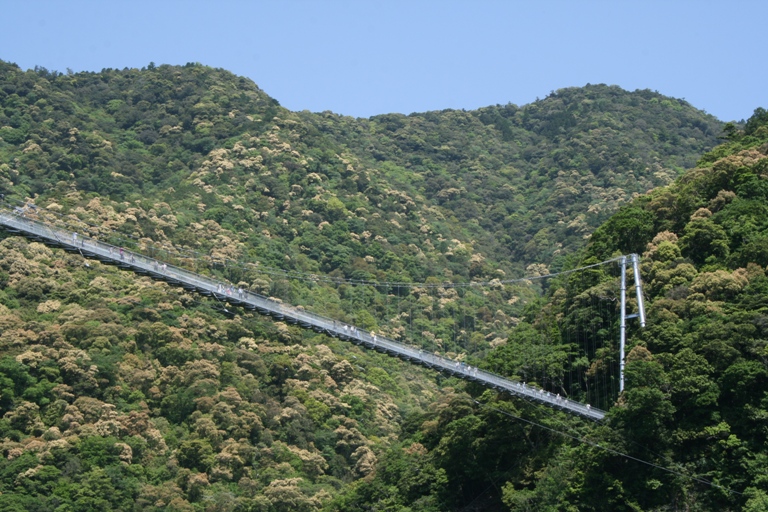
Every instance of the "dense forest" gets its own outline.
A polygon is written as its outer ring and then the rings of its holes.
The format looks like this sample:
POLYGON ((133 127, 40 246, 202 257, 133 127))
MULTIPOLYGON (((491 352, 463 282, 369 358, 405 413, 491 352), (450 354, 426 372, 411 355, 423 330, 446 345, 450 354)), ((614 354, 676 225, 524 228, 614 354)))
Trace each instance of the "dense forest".
MULTIPOLYGON (((469 509, 489 495, 478 509, 493 508, 496 486, 501 487, 500 501, 512 510, 766 510, 768 503, 765 469, 768 453, 765 418, 768 413, 768 279, 768 220, 768 112, 758 108, 743 130, 726 126, 727 141, 702 157, 695 166, 672 185, 639 197, 598 228, 581 254, 583 264, 634 251, 641 252, 648 305, 648 328, 631 332, 631 350, 627 357, 627 388, 610 411, 606 424, 589 428, 548 411, 492 396, 487 392, 478 399, 461 393, 451 397, 446 407, 431 412, 423 424, 400 438, 400 450, 389 450, 381 460, 374 478, 358 482, 337 502, 342 510, 365 510, 369 503, 390 503, 415 510, 452 508, 469 509), (426 500, 423 485, 415 493, 411 486, 414 468, 433 476, 426 500), (412 458, 413 442, 424 448, 429 466, 412 458)), ((511 333, 508 344, 492 353, 484 364, 492 365, 498 357, 513 361, 535 325, 535 318, 551 307, 565 315, 579 314, 555 288, 550 292, 548 305, 511 333)), ((613 277, 596 274, 582 293, 598 293, 613 277)))
MULTIPOLYGON (((248 80, 198 64, 66 74, 0 63, 0 188, 8 205, 32 203, 88 235, 132 247, 155 247, 206 262, 203 271, 269 294, 280 284, 274 275, 259 272, 255 266, 348 279, 408 282, 485 280, 561 270, 631 252, 643 254, 649 328, 631 331, 627 391, 617 398, 606 424, 594 425, 483 390, 329 338, 244 312, 231 313, 203 298, 19 238, 4 235, 0 247, 0 510, 660 510, 765 509, 765 417, 768 406, 765 332, 766 202, 768 115, 760 108, 744 126, 726 125, 682 102, 650 91, 629 92, 604 84, 561 90, 530 105, 354 119, 330 113, 289 112, 248 80)), ((558 281, 541 296, 524 296, 517 304, 493 293, 476 301, 467 315, 479 322, 493 312, 504 319, 463 348, 473 363, 519 376, 518 349, 541 334, 541 315, 580 316, 579 302, 565 302, 561 287, 589 296, 616 278, 596 272, 588 281, 558 281)), ((306 285, 289 290, 300 304, 377 329, 387 329, 371 314, 388 297, 385 290, 362 297, 347 289, 306 285)))

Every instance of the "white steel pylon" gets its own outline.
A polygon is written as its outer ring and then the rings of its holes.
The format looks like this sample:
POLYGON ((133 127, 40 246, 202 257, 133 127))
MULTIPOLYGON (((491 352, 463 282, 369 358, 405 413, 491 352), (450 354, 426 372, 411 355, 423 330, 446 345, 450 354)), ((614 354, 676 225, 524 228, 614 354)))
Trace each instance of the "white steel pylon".
POLYGON ((639 269, 639 256, 636 254, 632 254, 628 257, 623 255, 620 259, 621 271, 621 278, 620 299, 621 303, 620 322, 620 347, 619 390, 620 394, 624 389, 625 350, 626 336, 626 320, 633 318, 639 318, 641 328, 645 327, 646 322, 643 297, 642 292, 642 284, 639 269), (626 271, 628 260, 632 263, 635 288, 637 299, 637 313, 627 315, 626 296, 626 271))

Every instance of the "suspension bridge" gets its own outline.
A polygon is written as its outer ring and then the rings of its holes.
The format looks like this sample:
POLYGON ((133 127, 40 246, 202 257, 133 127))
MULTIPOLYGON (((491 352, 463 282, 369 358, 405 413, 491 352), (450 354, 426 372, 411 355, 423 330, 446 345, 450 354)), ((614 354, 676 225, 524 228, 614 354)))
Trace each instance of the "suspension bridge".
MULTIPOLYGON (((8 232, 72 253, 142 275, 236 306, 333 337, 465 380, 469 381, 574 415, 596 421, 603 420, 605 411, 535 386, 531 386, 432 352, 359 327, 350 323, 323 316, 299 306, 295 306, 186 269, 136 251, 107 243, 69 229, 65 229, 35 218, 34 211, 30 212, 27 208, 0 209, 0 226, 8 232)), ((639 315, 626 315, 624 305, 625 286, 622 281, 622 355, 626 319, 639 315)), ((633 257, 637 276, 637 259, 633 257)), ((622 260, 622 279, 624 275, 623 269, 626 263, 622 260)), ((623 371, 623 355, 621 365, 623 371)))

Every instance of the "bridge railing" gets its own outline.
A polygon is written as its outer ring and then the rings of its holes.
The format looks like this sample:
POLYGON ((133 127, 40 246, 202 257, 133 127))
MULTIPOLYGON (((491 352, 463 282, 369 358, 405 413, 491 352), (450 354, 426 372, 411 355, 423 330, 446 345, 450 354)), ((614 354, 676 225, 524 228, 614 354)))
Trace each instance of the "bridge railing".
POLYGON ((71 251, 78 251, 85 257, 92 257, 113 262, 125 268, 192 289, 220 300, 254 309, 330 335, 361 344, 372 349, 390 353, 422 365, 434 368, 464 379, 473 381, 594 420, 601 420, 605 415, 604 411, 501 376, 434 353, 425 352, 419 348, 358 328, 354 325, 328 318, 302 308, 283 303, 248 290, 242 290, 228 283, 196 273, 140 253, 34 219, 35 212, 21 209, 9 210, 0 208, 0 225, 11 231, 17 231, 50 244, 63 247, 71 251))

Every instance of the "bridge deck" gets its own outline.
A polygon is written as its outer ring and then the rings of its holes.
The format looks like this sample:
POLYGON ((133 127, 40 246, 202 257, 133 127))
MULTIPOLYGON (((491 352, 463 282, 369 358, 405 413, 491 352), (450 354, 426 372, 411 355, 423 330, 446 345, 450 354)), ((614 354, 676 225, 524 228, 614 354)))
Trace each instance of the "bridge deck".
POLYGON ((81 254, 85 257, 90 258, 179 286, 192 291, 284 321, 354 343, 466 380, 475 382, 487 387, 510 393, 541 404, 593 420, 602 420, 606 412, 476 368, 470 368, 458 362, 385 337, 379 336, 345 323, 321 316, 298 307, 291 306, 249 291, 239 291, 220 281, 171 265, 136 252, 130 251, 35 220, 23 210, 11 211, 0 209, 0 225, 11 233, 18 234, 50 246, 81 254))

